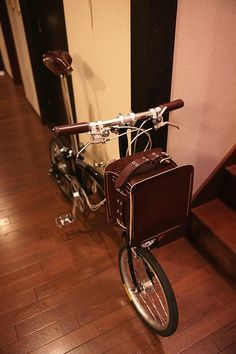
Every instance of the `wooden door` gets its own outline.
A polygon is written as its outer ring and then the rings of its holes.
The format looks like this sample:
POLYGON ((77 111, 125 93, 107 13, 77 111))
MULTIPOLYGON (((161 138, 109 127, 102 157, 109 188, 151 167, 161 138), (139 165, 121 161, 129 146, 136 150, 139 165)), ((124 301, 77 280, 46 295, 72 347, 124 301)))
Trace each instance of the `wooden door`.
MULTIPOLYGON (((60 84, 60 79, 47 70, 42 63, 42 56, 46 51, 51 50, 60 49, 68 51, 68 47, 64 15, 63 2, 62 0, 55 0, 51 1, 45 0, 36 0, 32 1, 28 0, 20 0, 20 5, 29 49, 33 72, 38 98, 42 121, 44 124, 53 125, 66 123, 67 119, 62 96, 60 84)), ((73 93, 71 80, 69 80, 69 86, 72 103, 73 108, 73 93)))

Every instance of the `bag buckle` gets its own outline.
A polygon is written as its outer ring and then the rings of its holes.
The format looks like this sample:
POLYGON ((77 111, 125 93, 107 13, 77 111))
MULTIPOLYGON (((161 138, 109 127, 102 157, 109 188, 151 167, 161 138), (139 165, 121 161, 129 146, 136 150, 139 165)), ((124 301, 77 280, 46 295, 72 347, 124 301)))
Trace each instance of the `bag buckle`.
POLYGON ((162 152, 162 156, 159 162, 160 163, 166 162, 170 163, 170 161, 172 158, 168 153, 164 152, 162 152))

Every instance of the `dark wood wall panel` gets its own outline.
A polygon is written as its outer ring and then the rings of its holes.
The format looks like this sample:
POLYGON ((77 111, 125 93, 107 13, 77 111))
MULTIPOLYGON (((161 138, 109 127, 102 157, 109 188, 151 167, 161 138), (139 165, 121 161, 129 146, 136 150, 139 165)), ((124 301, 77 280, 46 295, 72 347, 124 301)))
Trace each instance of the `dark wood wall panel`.
MULTIPOLYGON (((170 97, 174 46, 177 5, 177 0, 131 0, 131 104, 133 112, 141 111, 165 102, 169 101, 170 97)), ((154 146, 161 146, 166 149, 167 130, 163 129, 159 132, 153 134, 153 138, 154 146)))
MULTIPOLYGON (((51 50, 60 49, 68 51, 68 46, 66 28, 64 14, 63 0, 55 0, 51 1, 45 0, 20 0, 20 3, 25 30, 30 56, 35 83, 40 107, 42 122, 49 125, 62 124, 67 122, 67 118, 64 106, 62 92, 61 94, 60 79, 47 70, 42 63, 42 56, 46 51, 51 50)), ((75 115, 73 92, 71 79, 69 82, 69 87, 72 103, 72 108, 75 115)))

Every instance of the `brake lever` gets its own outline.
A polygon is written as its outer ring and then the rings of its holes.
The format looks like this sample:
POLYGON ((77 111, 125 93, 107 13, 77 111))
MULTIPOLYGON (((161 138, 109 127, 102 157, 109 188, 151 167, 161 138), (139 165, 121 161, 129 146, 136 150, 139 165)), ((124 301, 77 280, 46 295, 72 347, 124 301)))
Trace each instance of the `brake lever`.
MULTIPOLYGON (((167 121, 163 121, 163 115, 167 108, 168 107, 164 107, 159 111, 156 109, 150 109, 149 111, 151 112, 152 116, 153 123, 154 125, 154 129, 157 130, 164 126, 169 125, 174 127, 178 129, 180 129, 180 127, 178 125, 171 123, 167 121)), ((158 106, 157 108, 159 108, 158 106)))
POLYGON ((178 125, 171 123, 167 121, 163 122, 165 121, 160 121, 162 122, 156 122, 155 126, 154 124, 154 129, 157 130, 164 126, 169 125, 178 129, 180 129, 180 127, 178 125))

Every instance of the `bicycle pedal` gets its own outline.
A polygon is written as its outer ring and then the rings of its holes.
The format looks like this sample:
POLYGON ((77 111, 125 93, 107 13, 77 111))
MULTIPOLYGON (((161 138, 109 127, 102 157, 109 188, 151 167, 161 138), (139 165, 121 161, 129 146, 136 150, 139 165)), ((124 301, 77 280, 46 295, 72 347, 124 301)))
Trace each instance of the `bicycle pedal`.
POLYGON ((70 214, 65 214, 60 216, 56 218, 55 219, 56 226, 60 228, 67 226, 73 223, 74 222, 74 218, 73 218, 72 214, 68 213, 70 214))

